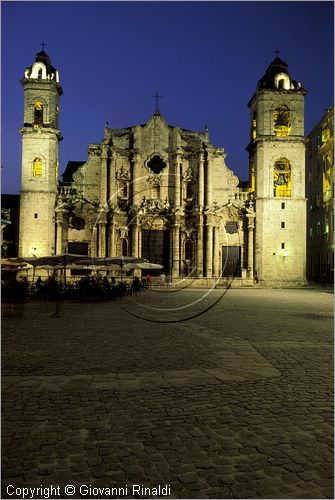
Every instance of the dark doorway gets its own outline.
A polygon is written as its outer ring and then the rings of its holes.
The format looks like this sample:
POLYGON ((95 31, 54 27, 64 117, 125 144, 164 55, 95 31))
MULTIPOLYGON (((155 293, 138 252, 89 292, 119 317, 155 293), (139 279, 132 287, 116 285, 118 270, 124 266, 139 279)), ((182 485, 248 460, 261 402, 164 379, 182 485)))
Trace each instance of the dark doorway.
POLYGON ((88 255, 88 243, 86 242, 68 242, 68 253, 72 254, 83 255, 88 255))
POLYGON ((232 276, 241 277, 241 246, 222 246, 222 276, 232 276))
POLYGON ((150 262, 160 264, 164 266, 164 271, 169 273, 170 255, 170 230, 153 230, 149 229, 147 230, 142 230, 142 258, 148 259, 150 262))

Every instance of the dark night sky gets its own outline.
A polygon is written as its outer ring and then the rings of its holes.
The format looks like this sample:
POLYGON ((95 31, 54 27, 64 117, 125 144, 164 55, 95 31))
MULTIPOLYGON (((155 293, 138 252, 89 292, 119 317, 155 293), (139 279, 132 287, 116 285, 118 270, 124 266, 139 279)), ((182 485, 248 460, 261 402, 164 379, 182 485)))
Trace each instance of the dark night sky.
POLYGON ((276 49, 280 49, 280 57, 288 63, 291 76, 307 88, 305 132, 309 133, 333 101, 333 2, 53 2, 5 2, 1 3, 2 21, 2 193, 18 193, 20 188, 21 138, 19 131, 23 120, 23 91, 20 82, 26 67, 31 65, 42 41, 48 43, 46 50, 54 67, 58 68, 64 93, 60 106, 60 129, 65 139, 60 144, 60 169, 62 173, 68 160, 86 160, 88 144, 102 141, 105 121, 112 127, 125 127, 146 122, 155 110, 152 95, 158 90, 163 97, 160 104, 161 113, 170 125, 202 131, 207 124, 213 144, 224 148, 227 153, 226 164, 242 179, 248 178, 248 156, 245 148, 249 140, 249 111, 247 105, 267 67, 274 58, 276 49))

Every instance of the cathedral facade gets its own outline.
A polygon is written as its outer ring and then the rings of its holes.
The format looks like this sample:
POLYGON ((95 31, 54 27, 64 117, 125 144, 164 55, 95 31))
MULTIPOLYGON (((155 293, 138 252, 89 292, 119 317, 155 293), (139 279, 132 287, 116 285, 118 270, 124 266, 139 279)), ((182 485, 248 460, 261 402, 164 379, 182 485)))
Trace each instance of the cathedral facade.
POLYGON ((61 254, 65 252, 104 257, 115 256, 138 256, 163 265, 173 279, 190 278, 200 284, 207 285, 233 278, 242 284, 252 284, 254 279, 269 286, 286 284, 297 285, 305 284, 306 226, 304 109, 305 90, 289 76, 286 63, 277 57, 270 65, 257 85, 256 91, 250 102, 250 141, 248 147, 250 167, 250 183, 242 183, 225 164, 226 151, 211 144, 207 130, 193 131, 169 125, 160 112, 158 102, 154 113, 146 123, 125 128, 110 128, 106 123, 103 138, 99 144, 89 144, 87 162, 69 161, 60 182, 58 171, 59 142, 63 139, 58 127, 59 99, 62 93, 58 72, 52 65, 47 54, 43 51, 37 54, 33 65, 27 68, 21 81, 24 91, 24 124, 22 130, 22 186, 21 190, 19 252, 20 256, 61 254))

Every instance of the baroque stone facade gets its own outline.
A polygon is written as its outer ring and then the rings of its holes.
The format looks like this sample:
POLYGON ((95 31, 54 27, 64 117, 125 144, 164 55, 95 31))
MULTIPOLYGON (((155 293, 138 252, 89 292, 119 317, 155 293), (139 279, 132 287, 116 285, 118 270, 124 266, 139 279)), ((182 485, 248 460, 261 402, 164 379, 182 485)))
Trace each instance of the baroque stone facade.
POLYGON ((138 255, 164 266, 164 270, 174 278, 189 277, 208 281, 235 276, 242 282, 252 283, 254 276, 264 283, 272 284, 284 282, 294 284, 304 282, 305 244, 303 231, 305 214, 303 104, 305 92, 288 74, 287 65, 277 57, 270 65, 251 101, 251 139, 248 147, 250 158, 250 184, 242 183, 225 164, 226 151, 211 144, 207 128, 200 133, 169 125, 156 106, 155 112, 145 124, 122 128, 110 128, 106 123, 102 142, 89 145, 87 162, 69 162, 60 183, 58 179, 58 144, 62 137, 58 129, 58 99, 62 92, 57 71, 53 68, 47 55, 43 51, 36 55, 36 62, 26 71, 22 82, 25 94, 25 122, 22 131, 22 170, 20 256, 43 255, 66 252, 102 256, 138 255))

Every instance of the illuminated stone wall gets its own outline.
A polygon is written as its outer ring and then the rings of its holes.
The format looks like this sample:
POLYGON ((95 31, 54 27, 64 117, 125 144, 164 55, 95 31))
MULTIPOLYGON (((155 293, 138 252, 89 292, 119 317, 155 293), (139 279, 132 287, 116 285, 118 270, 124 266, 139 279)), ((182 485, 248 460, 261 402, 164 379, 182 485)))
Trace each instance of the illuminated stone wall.
POLYGON ((226 154, 223 148, 217 148, 211 142, 207 128, 203 131, 192 131, 169 125, 157 108, 146 124, 112 129, 106 123, 102 142, 89 145, 87 162, 70 162, 63 175, 63 182, 58 181, 58 151, 61 135, 58 129, 59 97, 62 93, 57 72, 51 65, 47 55, 42 52, 37 55, 37 62, 25 72, 22 82, 25 94, 22 136, 22 175, 20 241, 20 255, 43 255, 66 252, 71 248, 83 248, 89 255, 108 256, 125 255, 140 256, 154 246, 141 240, 152 231, 161 247, 154 259, 161 259, 166 271, 175 278, 183 276, 207 280, 235 275, 250 285, 255 275, 260 283, 271 286, 293 286, 305 284, 306 244, 304 102, 305 90, 289 76, 286 64, 277 57, 269 66, 249 104, 251 109, 249 155, 251 180, 249 184, 240 182, 225 162, 226 154))
MULTIPOLYGON (((123 241, 129 255, 142 256, 141 230, 166 230, 170 231, 169 270, 174 276, 186 275, 191 271, 193 276, 211 278, 220 276, 222 272, 222 246, 241 247, 241 260, 239 275, 252 277, 252 259, 247 256, 253 253, 253 239, 246 239, 249 218, 254 216, 249 190, 238 188, 239 180, 225 164, 226 155, 223 148, 215 148, 209 140, 208 131, 194 132, 170 126, 160 113, 154 113, 146 124, 125 129, 112 129, 106 126, 103 141, 99 144, 90 144, 88 161, 79 167, 73 175, 71 186, 75 192, 72 203, 66 203, 66 196, 58 195, 56 211, 62 213, 63 241, 78 241, 82 239, 88 242, 90 254, 113 256, 119 254, 123 241), (79 230, 72 227, 70 212, 75 210, 78 217, 83 213, 84 204, 76 204, 76 197, 86 201, 86 208, 95 206, 96 210, 86 210, 84 229, 79 230), (226 231, 226 224, 234 220, 235 230, 226 231)), ((65 249, 64 243, 58 247, 65 249)))
POLYGON ((307 275, 309 279, 316 281, 325 281, 333 284, 334 262, 334 122, 334 114, 333 107, 330 107, 308 136, 306 152, 306 190, 308 199, 307 222, 307 275))
POLYGON ((254 171, 254 181, 253 186, 255 198, 256 221, 255 226, 255 269, 259 283, 270 286, 306 285, 306 208, 305 185, 305 148, 304 125, 304 102, 305 90, 287 75, 291 83, 288 89, 278 89, 270 78, 275 75, 277 63, 286 65, 277 58, 268 69, 266 77, 261 80, 256 92, 249 104, 252 123, 251 130, 251 140, 248 146, 250 166, 250 171, 254 171))
POLYGON ((59 142, 62 138, 58 128, 59 97, 62 91, 58 81, 58 73, 51 66, 47 55, 43 52, 36 55, 36 61, 31 67, 27 69, 21 82, 24 90, 24 122, 21 130, 22 138, 22 159, 21 182, 19 240, 19 255, 28 257, 34 255, 49 255, 55 253, 55 207, 58 182, 59 142))

